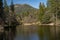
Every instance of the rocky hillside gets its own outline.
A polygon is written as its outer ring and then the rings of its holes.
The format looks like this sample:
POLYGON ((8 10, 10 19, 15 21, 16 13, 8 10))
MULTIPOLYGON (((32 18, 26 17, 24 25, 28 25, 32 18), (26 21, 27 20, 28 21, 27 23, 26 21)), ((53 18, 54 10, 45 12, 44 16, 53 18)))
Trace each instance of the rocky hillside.
POLYGON ((37 20, 36 15, 37 17, 37 10, 39 10, 27 4, 15 4, 14 6, 16 15, 20 16, 19 17, 18 19, 21 19, 21 17, 23 21, 26 22, 33 22, 37 20))
POLYGON ((37 10, 38 9, 34 8, 31 6, 27 4, 16 4, 14 5, 15 9, 15 12, 21 14, 19 13, 27 12, 27 11, 31 13, 32 12, 37 10))

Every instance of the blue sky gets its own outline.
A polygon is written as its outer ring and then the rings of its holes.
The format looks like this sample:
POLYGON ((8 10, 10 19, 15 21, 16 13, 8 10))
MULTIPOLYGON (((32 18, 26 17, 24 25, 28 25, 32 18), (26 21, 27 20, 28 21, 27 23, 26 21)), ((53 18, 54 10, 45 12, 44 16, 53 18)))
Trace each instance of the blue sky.
MULTIPOLYGON (((28 4, 32 6, 32 7, 39 8, 39 4, 40 2, 44 2, 45 6, 46 5, 46 1, 48 0, 13 0, 14 2, 14 4, 28 4)), ((8 4, 10 4, 11 0, 7 0, 8 4)))

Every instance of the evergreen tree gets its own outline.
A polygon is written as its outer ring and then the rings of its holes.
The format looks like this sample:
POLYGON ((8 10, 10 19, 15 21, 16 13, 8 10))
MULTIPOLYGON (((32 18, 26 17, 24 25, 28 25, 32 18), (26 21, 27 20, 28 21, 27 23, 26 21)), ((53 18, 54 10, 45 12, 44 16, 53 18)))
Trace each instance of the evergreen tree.
POLYGON ((9 8, 7 4, 7 2, 8 1, 4 0, 4 12, 5 24, 8 25, 9 23, 9 8))
POLYGON ((4 22, 4 20, 3 13, 4 15, 3 10, 3 2, 4 1, 0 0, 0 24, 1 26, 4 22))
POLYGON ((16 21, 16 16, 14 11, 14 7, 13 0, 11 0, 10 11, 11 11, 10 15, 11 13, 10 18, 11 19, 9 23, 9 24, 11 27, 15 27, 19 24, 17 20, 16 21))
POLYGON ((9 13, 9 8, 7 4, 7 2, 8 1, 4 0, 4 12, 9 13))
POLYGON ((39 8, 39 18, 37 18, 41 21, 39 22, 42 22, 42 18, 45 13, 45 7, 44 3, 40 3, 39 8))
POLYGON ((60 1, 58 0, 48 0, 48 3, 49 9, 52 14, 53 12, 56 17, 56 14, 60 14, 60 1), (52 10, 53 10, 53 11, 52 12, 52 10))
POLYGON ((11 7, 10 5, 11 10, 10 8, 11 12, 15 13, 14 12, 14 7, 13 0, 11 0, 11 7))
POLYGON ((3 18, 3 2, 4 1, 0 0, 0 17, 3 18))
POLYGON ((51 13, 56 13, 57 4, 56 0, 48 0, 48 5, 47 5, 51 13), (53 10, 53 11, 52 12, 52 10, 53 10))
POLYGON ((50 13, 53 13, 51 14, 55 17, 54 21, 55 19, 55 24, 57 24, 57 19, 59 18, 60 20, 60 0, 48 0, 48 5, 47 5, 49 9, 50 13))

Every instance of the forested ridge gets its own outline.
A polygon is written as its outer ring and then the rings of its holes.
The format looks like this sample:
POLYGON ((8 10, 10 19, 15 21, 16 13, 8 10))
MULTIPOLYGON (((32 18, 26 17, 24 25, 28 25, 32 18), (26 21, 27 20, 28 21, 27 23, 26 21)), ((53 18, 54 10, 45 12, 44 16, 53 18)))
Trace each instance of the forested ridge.
POLYGON ((5 24, 10 25, 15 25, 19 23, 21 24, 22 19, 23 21, 28 23, 29 22, 40 22, 41 24, 45 24, 54 23, 54 24, 58 23, 59 24, 60 20, 59 22, 60 18, 60 8, 59 4, 60 6, 60 1, 58 0, 47 0, 47 4, 45 5, 44 3, 40 2, 39 7, 38 9, 33 7, 28 4, 15 4, 14 5, 13 0, 11 0, 11 5, 8 6, 7 1, 8 0, 4 0, 4 2, 1 0, 0 3, 0 9, 1 13, 0 11, 1 16, 0 14, 0 20, 2 20, 2 23, 5 24), (11 19, 11 20, 10 21, 10 19, 11 19), (15 23, 16 24, 14 24, 14 23, 15 23))

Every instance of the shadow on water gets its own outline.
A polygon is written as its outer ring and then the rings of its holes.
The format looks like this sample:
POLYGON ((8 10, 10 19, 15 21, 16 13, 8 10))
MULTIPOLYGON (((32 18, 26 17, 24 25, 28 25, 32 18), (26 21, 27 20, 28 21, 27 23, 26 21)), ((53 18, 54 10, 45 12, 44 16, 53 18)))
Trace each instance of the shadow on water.
POLYGON ((51 38, 51 36, 50 32, 51 34, 50 29, 50 27, 48 26, 39 26, 38 32, 40 39, 41 40, 51 40, 50 36, 51 38))
POLYGON ((0 33, 0 40, 14 40, 14 38, 16 34, 16 28, 12 28, 14 29, 10 28, 11 29, 6 28, 5 28, 3 32, 0 33))
POLYGON ((4 33, 0 32, 0 40, 3 40, 4 33))
POLYGON ((60 25, 59 27, 57 26, 48 26, 42 25, 44 26, 39 26, 38 29, 38 33, 40 40, 60 40, 60 25))
POLYGON ((56 29, 56 39, 59 40, 60 40, 60 26, 57 26, 56 29))
POLYGON ((17 29, 17 35, 15 39, 16 40, 40 40, 38 38, 38 34, 36 32, 36 26, 31 25, 29 26, 19 26, 17 29), (19 32, 19 30, 20 30, 20 31, 19 32))
POLYGON ((57 26, 49 26, 43 25, 45 26, 41 25, 41 26, 36 25, 32 25, 30 26, 20 26, 13 28, 8 28, 10 29, 7 28, 3 30, 5 31, 1 32, 0 33, 0 40, 60 40, 60 26, 55 27, 57 26))

